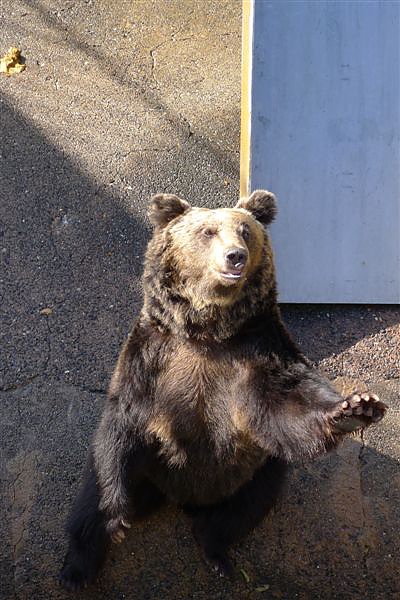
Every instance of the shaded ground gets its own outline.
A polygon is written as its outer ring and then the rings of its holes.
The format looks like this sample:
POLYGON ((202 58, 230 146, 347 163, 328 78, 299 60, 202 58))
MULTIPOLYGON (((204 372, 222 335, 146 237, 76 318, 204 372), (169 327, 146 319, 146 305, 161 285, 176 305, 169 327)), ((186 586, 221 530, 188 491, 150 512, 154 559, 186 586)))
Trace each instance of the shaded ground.
MULTIPOLYGON (((1 53, 13 44, 21 47, 28 66, 20 76, 0 79, 0 250, 1 262, 0 293, 2 317, 0 349, 1 450, 0 459, 2 493, 0 597, 8 600, 68 598, 54 580, 65 550, 63 523, 80 476, 85 454, 121 343, 140 304, 140 271, 149 228, 145 219, 147 197, 156 191, 173 191, 199 205, 231 205, 237 200, 239 179, 240 1, 77 2, 3 0, 0 9, 1 53)), ((329 373, 343 390, 368 383, 392 408, 385 422, 359 439, 349 440, 337 453, 293 472, 284 500, 264 526, 235 550, 235 562, 249 577, 248 583, 240 573, 235 584, 217 580, 204 569, 191 536, 187 520, 171 508, 135 530, 124 545, 115 549, 98 584, 76 597, 88 599, 151 598, 309 598, 399 599, 400 450, 399 443, 400 312, 398 307, 283 307, 284 315, 297 340, 312 359, 329 373)))

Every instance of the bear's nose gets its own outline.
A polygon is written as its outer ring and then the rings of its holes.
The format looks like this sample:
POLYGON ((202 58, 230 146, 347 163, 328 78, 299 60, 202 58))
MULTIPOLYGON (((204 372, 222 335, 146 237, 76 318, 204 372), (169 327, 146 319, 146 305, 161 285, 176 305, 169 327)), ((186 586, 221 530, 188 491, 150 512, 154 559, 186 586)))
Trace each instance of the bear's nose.
POLYGON ((246 250, 242 248, 231 248, 226 251, 225 255, 225 259, 228 264, 233 267, 237 269, 242 269, 245 264, 247 260, 248 255, 246 250))

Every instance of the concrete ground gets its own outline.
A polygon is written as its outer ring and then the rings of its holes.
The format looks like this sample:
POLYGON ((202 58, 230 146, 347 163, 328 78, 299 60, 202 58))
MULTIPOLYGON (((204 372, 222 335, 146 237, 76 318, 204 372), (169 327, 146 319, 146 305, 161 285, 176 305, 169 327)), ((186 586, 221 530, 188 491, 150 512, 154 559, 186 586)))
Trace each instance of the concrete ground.
MULTIPOLYGON (((77 487, 88 443, 98 417, 118 350, 141 303, 140 276, 144 249, 149 232, 145 214, 148 195, 161 191, 176 192, 196 204, 210 206, 232 205, 238 197, 241 0, 123 1, 2 0, 0 7, 0 55, 12 45, 21 47, 27 66, 23 73, 9 78, 0 75, 0 111, 1 359, 1 444, 0 465, 2 492, 0 598, 21 600, 64 599, 71 596, 59 588, 56 579, 66 546, 62 525, 77 487)), ((361 384, 378 392, 391 408, 386 420, 360 438, 351 439, 336 452, 309 465, 294 469, 282 503, 258 531, 235 549, 234 556, 238 574, 235 583, 218 580, 203 567, 186 518, 171 508, 132 531, 126 543, 114 549, 99 582, 75 597, 85 599, 238 599, 247 598, 387 600, 399 598, 400 452, 399 437, 400 307, 286 306, 282 308, 290 329, 308 355, 346 391, 361 384)))

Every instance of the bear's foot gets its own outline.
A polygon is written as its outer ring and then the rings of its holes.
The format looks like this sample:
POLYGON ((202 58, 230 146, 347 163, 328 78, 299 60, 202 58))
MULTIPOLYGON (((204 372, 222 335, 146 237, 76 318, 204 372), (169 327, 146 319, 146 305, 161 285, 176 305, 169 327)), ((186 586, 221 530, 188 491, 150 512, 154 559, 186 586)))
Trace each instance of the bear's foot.
POLYGON ((377 395, 368 393, 353 393, 339 405, 339 410, 334 419, 334 429, 340 432, 349 433, 366 427, 373 423, 380 421, 384 416, 387 409, 387 405, 379 399, 377 395))
POLYGON ((126 530, 131 528, 131 524, 126 520, 122 518, 114 518, 107 523, 106 530, 111 539, 112 543, 121 543, 125 538, 126 530))
POLYGON ((216 573, 221 577, 227 577, 232 579, 234 575, 234 568, 228 554, 228 547, 217 538, 207 528, 204 528, 204 522, 200 519, 194 523, 193 530, 194 537, 201 551, 205 563, 216 573))
POLYGON ((95 566, 91 560, 87 560, 84 555, 78 553, 76 554, 69 552, 65 558, 64 565, 59 575, 59 582, 63 588, 69 591, 75 591, 86 588, 95 578, 98 569, 95 566))
POLYGON ((234 568, 232 563, 228 556, 227 552, 221 551, 208 551, 204 550, 204 557, 206 562, 219 577, 226 577, 233 580, 234 574, 234 568))

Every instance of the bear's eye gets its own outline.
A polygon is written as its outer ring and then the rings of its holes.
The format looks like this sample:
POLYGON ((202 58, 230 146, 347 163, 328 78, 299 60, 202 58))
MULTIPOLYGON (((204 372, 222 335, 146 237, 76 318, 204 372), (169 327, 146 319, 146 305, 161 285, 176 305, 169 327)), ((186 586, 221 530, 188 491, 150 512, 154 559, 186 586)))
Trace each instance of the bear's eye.
POLYGON ((249 239, 250 235, 250 231, 249 227, 247 223, 242 223, 240 227, 240 231, 241 235, 246 242, 249 239))
POLYGON ((209 238, 213 237, 216 233, 216 230, 212 228, 206 228, 202 230, 203 235, 208 238, 209 238))

